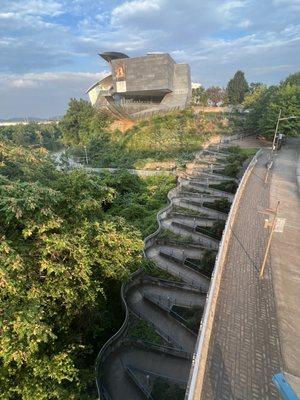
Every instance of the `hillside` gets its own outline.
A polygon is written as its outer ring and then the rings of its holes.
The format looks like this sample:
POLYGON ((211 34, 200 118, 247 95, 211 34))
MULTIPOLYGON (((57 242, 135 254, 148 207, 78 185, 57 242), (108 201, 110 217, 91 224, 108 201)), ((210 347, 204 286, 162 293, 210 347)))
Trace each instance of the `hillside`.
POLYGON ((229 134, 240 130, 240 120, 234 115, 230 116, 223 113, 200 113, 194 114, 192 110, 184 110, 170 113, 166 115, 152 117, 148 120, 138 122, 123 133, 118 129, 111 130, 111 126, 116 126, 116 122, 100 130, 95 130, 86 138, 77 144, 68 142, 71 146, 69 153, 82 159, 86 158, 83 143, 86 147, 89 163, 95 167, 112 167, 144 169, 172 169, 185 166, 186 162, 192 159, 194 152, 199 150, 205 141, 210 137, 214 135, 229 134))

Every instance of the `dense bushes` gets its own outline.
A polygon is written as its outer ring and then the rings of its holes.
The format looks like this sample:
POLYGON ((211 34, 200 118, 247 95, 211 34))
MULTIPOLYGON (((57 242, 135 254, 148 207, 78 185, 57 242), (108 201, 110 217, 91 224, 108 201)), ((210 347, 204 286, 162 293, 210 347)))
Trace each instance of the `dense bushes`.
POLYGON ((164 116, 155 116, 149 120, 140 122, 130 129, 123 133, 117 130, 110 132, 103 132, 92 137, 87 148, 89 156, 93 165, 101 167, 116 167, 141 168, 148 164, 152 168, 156 168, 150 163, 163 162, 174 162, 180 165, 193 158, 193 152, 200 149, 205 139, 209 136, 209 132, 204 130, 195 117, 190 111, 182 111, 184 112, 171 113, 164 116))
POLYGON ((144 181, 137 177, 125 174, 101 176, 90 176, 83 172, 62 173, 56 170, 42 150, 34 151, 2 142, 0 149, 0 216, 2 223, 0 229, 1 244, 0 266, 2 317, 0 347, 1 372, 0 382, 4 399, 83 399, 89 394, 89 383, 93 389, 93 365, 98 349, 119 326, 122 316, 119 299, 120 286, 127 278, 131 272, 141 266, 143 236, 156 225, 155 215, 166 199, 166 194, 173 182, 159 177, 144 181))
POLYGON ((231 132, 235 123, 221 115, 194 114, 191 110, 174 112, 161 116, 155 116, 147 120, 138 122, 124 133, 117 129, 112 130, 109 118, 102 113, 93 109, 83 101, 77 102, 73 100, 67 113, 60 124, 63 134, 63 142, 71 146, 69 153, 84 158, 87 151, 89 163, 93 166, 99 167, 144 168, 153 169, 158 168, 171 169, 177 166, 184 166, 187 161, 192 159, 195 151, 200 150, 203 143, 211 134, 231 132))
POLYGON ((144 238, 157 229, 156 213, 167 203, 167 194, 171 188, 175 186, 176 181, 174 177, 158 175, 141 179, 134 175, 124 172, 117 173, 105 174, 102 178, 109 186, 117 190, 117 194, 113 202, 108 209, 108 214, 122 217, 141 232, 142 237, 144 238))

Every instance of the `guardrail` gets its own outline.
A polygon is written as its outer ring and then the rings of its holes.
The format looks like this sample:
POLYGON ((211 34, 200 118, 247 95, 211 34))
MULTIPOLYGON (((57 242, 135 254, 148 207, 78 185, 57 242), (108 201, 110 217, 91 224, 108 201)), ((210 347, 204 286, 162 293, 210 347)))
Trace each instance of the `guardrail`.
POLYGON ((213 322, 215 314, 218 294, 220 286, 224 263, 227 252, 229 242, 231 235, 231 225, 233 224, 240 200, 244 190, 245 186, 262 151, 261 148, 255 155, 246 170, 239 185, 232 204, 222 237, 218 253, 216 258, 214 272, 213 272, 210 286, 201 323, 198 337, 195 349, 190 376, 185 398, 187 400, 194 400, 195 391, 197 393, 197 399, 201 399, 201 395, 207 357, 213 322))

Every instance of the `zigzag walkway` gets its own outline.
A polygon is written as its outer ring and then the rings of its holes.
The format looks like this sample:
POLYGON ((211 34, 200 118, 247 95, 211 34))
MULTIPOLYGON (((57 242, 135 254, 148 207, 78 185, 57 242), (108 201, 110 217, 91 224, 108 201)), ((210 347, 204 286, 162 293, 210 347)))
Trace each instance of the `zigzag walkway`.
POLYGON ((221 158, 222 166, 226 165, 226 158, 229 154, 206 150, 196 157, 196 170, 190 175, 186 175, 179 179, 179 185, 167 194, 170 204, 157 215, 159 229, 145 240, 144 256, 155 263, 156 267, 174 277, 178 281, 155 278, 137 270, 128 283, 122 286, 122 299, 127 314, 122 327, 101 349, 96 363, 97 385, 101 399, 112 400, 139 400, 147 398, 154 399, 151 393, 158 377, 184 390, 187 382, 201 317, 205 303, 211 276, 203 265, 206 253, 214 254, 218 251, 219 241, 211 230, 215 224, 226 220, 226 214, 214 208, 216 201, 232 201, 234 195, 211 187, 212 185, 233 180, 228 177, 208 171, 203 171, 200 166, 206 167, 208 162, 221 158), (161 338, 163 345, 159 346, 130 337, 128 327, 132 319, 143 319, 161 338), (177 310, 186 310, 197 322, 196 329, 188 323, 188 317, 177 310))

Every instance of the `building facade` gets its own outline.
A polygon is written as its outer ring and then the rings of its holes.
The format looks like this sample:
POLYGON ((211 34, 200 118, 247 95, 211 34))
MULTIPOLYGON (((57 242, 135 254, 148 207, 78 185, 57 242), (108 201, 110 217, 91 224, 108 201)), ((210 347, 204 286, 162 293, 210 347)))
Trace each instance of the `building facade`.
POLYGON ((187 107, 191 98, 191 84, 190 69, 188 64, 177 64, 168 53, 149 53, 145 56, 130 58, 122 53, 110 52, 100 54, 108 63, 112 72, 103 79, 92 86, 87 92, 91 102, 94 106, 105 109, 114 115, 120 117, 125 117, 133 119, 140 119, 157 113, 166 112, 177 109, 183 109, 187 107))

